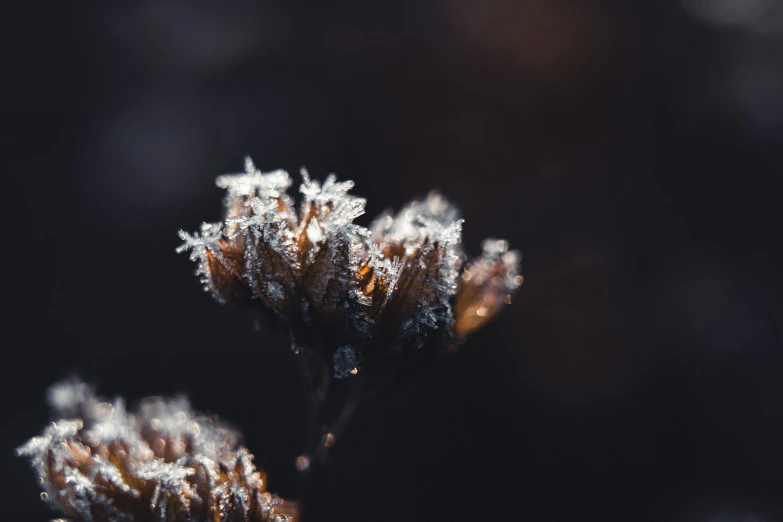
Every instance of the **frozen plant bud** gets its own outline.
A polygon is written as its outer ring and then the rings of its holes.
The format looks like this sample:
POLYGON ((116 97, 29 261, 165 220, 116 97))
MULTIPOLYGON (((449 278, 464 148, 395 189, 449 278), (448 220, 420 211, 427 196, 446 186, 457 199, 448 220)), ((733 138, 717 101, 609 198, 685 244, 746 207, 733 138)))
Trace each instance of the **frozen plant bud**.
POLYGON ((509 304, 512 295, 522 283, 523 279, 518 273, 519 253, 515 251, 508 251, 508 244, 505 240, 489 239, 482 242, 483 252, 481 256, 467 265, 460 279, 460 283, 455 302, 455 313, 456 317, 455 330, 458 335, 463 336, 481 327, 496 314, 505 304, 509 304))
POLYGON ((243 447, 238 445, 239 434, 211 419, 194 413, 185 399, 152 398, 143 401, 137 413, 128 413, 121 398, 111 403, 100 401, 84 383, 74 380, 54 385, 48 394, 55 412, 66 410, 79 416, 51 423, 40 436, 33 438, 17 450, 18 455, 28 457, 43 489, 41 498, 73 520, 131 522, 159 521, 292 522, 296 519, 295 506, 266 491, 266 476, 252 464, 253 456, 243 447))
POLYGON ((411 202, 396 214, 388 211, 373 221, 369 229, 353 224, 354 219, 364 214, 365 200, 349 194, 353 181, 340 182, 331 174, 321 184, 303 170, 299 211, 286 191, 292 182, 284 170, 263 173, 247 158, 244 173, 217 177, 218 186, 226 189, 224 223, 203 224, 200 234, 179 233, 184 242, 177 252, 188 250, 205 287, 220 302, 259 305, 292 334, 296 345, 308 345, 333 358, 337 376, 354 374, 347 361, 349 347, 352 356, 368 362, 386 355, 405 353, 408 346, 416 349, 453 344, 494 317, 521 283, 518 252, 509 250, 505 240, 485 241, 483 254, 460 275, 464 254, 461 247, 462 222, 457 208, 435 191, 420 201, 411 202))

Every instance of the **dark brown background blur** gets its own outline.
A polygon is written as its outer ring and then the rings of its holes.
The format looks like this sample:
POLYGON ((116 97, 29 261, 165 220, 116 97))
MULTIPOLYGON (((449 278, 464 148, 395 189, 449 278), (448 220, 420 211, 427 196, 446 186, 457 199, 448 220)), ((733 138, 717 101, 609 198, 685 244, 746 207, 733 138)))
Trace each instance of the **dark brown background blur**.
POLYGON ((271 488, 287 496, 297 491, 293 462, 304 441, 304 404, 294 359, 282 334, 255 330, 253 313, 219 306, 201 292, 186 256, 175 256, 176 230, 219 218, 221 192, 212 183, 217 174, 240 170, 246 153, 263 169, 307 167, 317 179, 331 172, 356 181, 355 193, 368 198, 368 217, 438 187, 464 210, 464 248, 475 255, 484 236, 502 236, 524 252, 524 284, 513 307, 468 343, 456 361, 398 384, 352 422, 317 502, 318 520, 740 521, 783 521, 783 356, 781 352, 780 193, 772 184, 783 170, 783 0, 582 1, 537 0, 285 1, 143 0, 128 5, 105 2, 15 5, 2 16, 2 167, 12 214, 6 221, 3 348, 2 515, 7 520, 45 520, 54 516, 39 501, 33 475, 12 451, 48 421, 43 392, 54 381, 77 371, 108 396, 189 393, 195 408, 215 411, 240 425, 257 462, 269 472, 271 488))

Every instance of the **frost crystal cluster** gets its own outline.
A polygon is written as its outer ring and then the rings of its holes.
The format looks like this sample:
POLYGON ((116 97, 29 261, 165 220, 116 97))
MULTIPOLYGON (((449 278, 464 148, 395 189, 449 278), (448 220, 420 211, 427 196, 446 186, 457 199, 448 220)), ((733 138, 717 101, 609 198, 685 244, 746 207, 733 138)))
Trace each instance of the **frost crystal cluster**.
POLYGON ((435 191, 420 201, 413 201, 395 214, 388 211, 373 221, 368 230, 352 222, 364 213, 365 200, 348 193, 354 182, 340 182, 330 174, 323 183, 312 180, 303 169, 299 211, 286 191, 293 182, 284 170, 261 173, 248 157, 243 174, 218 176, 217 185, 226 190, 224 222, 201 224, 200 231, 192 235, 180 230, 180 252, 189 250, 205 289, 221 303, 257 304, 269 312, 277 323, 291 331, 295 348, 306 345, 334 358, 336 377, 357 373, 345 366, 403 350, 407 347, 442 346, 456 343, 494 316, 522 282, 518 269, 520 256, 501 240, 485 240, 483 255, 463 268, 465 256, 460 246, 462 221, 456 208, 435 191))
POLYGON ((249 451, 238 444, 239 435, 211 418, 194 414, 185 398, 172 399, 152 398, 142 401, 136 413, 127 413, 123 400, 117 399, 112 403, 100 401, 87 385, 78 381, 69 381, 53 386, 49 391, 49 402, 56 415, 68 417, 51 423, 40 436, 34 437, 16 452, 30 459, 43 491, 41 498, 74 520, 87 522, 94 521, 130 522, 158 521, 251 522, 271 521, 280 522, 296 520, 292 505, 266 491, 266 476, 254 467, 249 451))

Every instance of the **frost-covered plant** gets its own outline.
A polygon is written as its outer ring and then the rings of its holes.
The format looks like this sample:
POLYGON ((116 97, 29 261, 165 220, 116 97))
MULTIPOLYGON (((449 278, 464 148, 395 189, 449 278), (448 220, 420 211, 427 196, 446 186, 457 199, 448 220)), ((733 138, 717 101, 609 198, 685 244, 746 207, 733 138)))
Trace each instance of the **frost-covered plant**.
POLYGON ((85 383, 71 379, 49 389, 49 402, 55 414, 64 418, 50 424, 41 436, 35 437, 17 450, 18 455, 29 457, 43 491, 40 497, 75 521, 144 522, 149 521, 258 522, 264 521, 291 522, 297 518, 293 505, 266 491, 266 476, 254 467, 251 453, 238 444, 239 434, 210 417, 195 414, 185 398, 167 399, 157 397, 143 400, 135 413, 126 412, 124 401, 118 398, 111 403, 101 401, 85 383))
MULTIPOLYGON (((298 471, 308 474, 313 456, 321 463, 362 399, 373 395, 354 378, 350 394, 335 396, 343 402, 339 414, 326 422, 322 417, 331 376, 346 379, 365 367, 386 370, 382 385, 396 369, 385 362, 453 347, 496 315, 522 283, 519 252, 509 250, 506 240, 484 240, 482 255, 463 266, 466 257, 461 247, 462 220, 456 208, 436 191, 394 213, 386 211, 365 228, 352 222, 364 213, 365 200, 349 194, 353 181, 338 182, 333 174, 320 184, 303 170, 299 210, 286 192, 292 182, 286 171, 260 172, 248 157, 244 173, 217 177, 217 186, 226 189, 224 221, 203 224, 195 235, 179 231, 183 243, 176 251, 189 251, 205 289, 221 303, 260 306, 276 323, 291 332, 294 350, 301 353, 312 394, 312 446, 295 460, 298 471)), ((127 413, 122 399, 102 403, 85 383, 70 381, 50 388, 49 402, 60 419, 17 451, 31 459, 46 501, 77 521, 194 521, 229 522, 290 521, 301 516, 306 505, 307 490, 295 505, 267 492, 265 476, 252 465, 252 455, 238 444, 238 434, 211 418, 194 414, 185 399, 147 399, 134 414, 127 413)))
POLYGON ((481 257, 462 267, 465 256, 460 246, 462 221, 456 208, 435 191, 420 201, 413 201, 395 214, 387 211, 372 222, 368 230, 352 222, 364 213, 365 200, 349 194, 353 181, 338 182, 332 174, 322 183, 312 180, 304 169, 300 188, 303 198, 297 211, 292 198, 285 192, 293 182, 283 169, 262 174, 247 157, 244 174, 218 176, 216 185, 227 190, 224 222, 202 224, 199 233, 178 232, 183 241, 177 252, 189 251, 205 289, 222 303, 261 305, 278 324, 291 331, 296 352, 302 347, 313 348, 333 361, 335 378, 358 373, 360 361, 372 361, 414 348, 452 346, 496 315, 523 281, 518 272, 520 256, 501 240, 485 240, 481 257))

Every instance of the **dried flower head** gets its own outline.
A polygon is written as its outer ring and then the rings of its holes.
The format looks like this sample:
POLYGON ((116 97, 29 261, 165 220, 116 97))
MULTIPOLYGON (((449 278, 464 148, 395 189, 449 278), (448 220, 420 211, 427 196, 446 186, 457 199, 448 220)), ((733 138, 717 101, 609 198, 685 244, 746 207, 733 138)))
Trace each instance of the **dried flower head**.
POLYGON ((40 436, 33 438, 17 450, 18 455, 29 457, 43 491, 41 498, 76 521, 142 522, 147 521, 200 521, 227 522, 294 521, 296 516, 293 505, 266 491, 266 476, 254 467, 249 451, 238 444, 239 435, 213 418, 194 414, 185 398, 170 399, 152 398, 142 401, 136 413, 128 413, 122 400, 118 398, 112 403, 102 402, 85 383, 73 380, 54 385, 49 391, 49 402, 56 414, 68 417, 50 424, 40 436))
POLYGON ((354 219, 364 214, 365 200, 349 194, 353 181, 338 182, 332 174, 321 185, 302 170, 303 182, 299 188, 303 196, 298 212, 286 191, 292 182, 286 171, 260 172, 248 157, 243 174, 218 176, 216 185, 227 190, 224 222, 202 224, 200 234, 178 233, 184 242, 176 251, 190 250, 191 259, 198 263, 197 273, 205 287, 220 303, 259 304, 273 316, 278 323, 292 332, 295 346, 311 346, 334 358, 336 377, 357 373, 347 366, 410 346, 454 344, 495 316, 523 281, 518 273, 520 256, 501 240, 485 241, 483 254, 460 274, 464 257, 460 244, 462 221, 456 208, 435 191, 420 201, 413 201, 395 215, 388 211, 372 222, 369 229, 353 224, 354 219))

